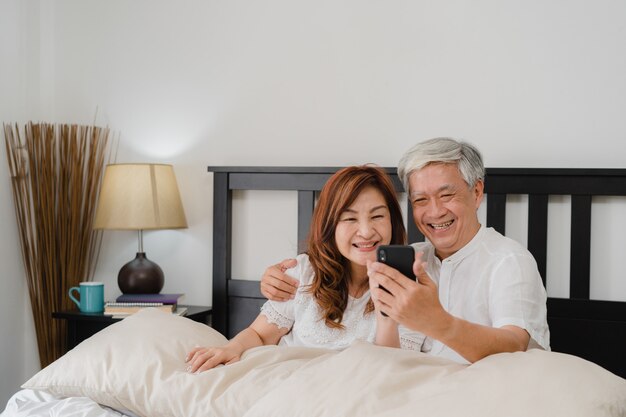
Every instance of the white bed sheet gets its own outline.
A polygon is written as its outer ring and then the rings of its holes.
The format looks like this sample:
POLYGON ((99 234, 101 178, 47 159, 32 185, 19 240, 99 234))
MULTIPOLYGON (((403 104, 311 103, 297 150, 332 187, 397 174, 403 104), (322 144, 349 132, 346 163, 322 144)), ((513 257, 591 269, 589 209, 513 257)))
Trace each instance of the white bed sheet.
POLYGON ((102 406, 87 397, 58 397, 45 391, 27 389, 23 389, 14 394, 9 400, 5 409, 0 415, 0 417, 101 417, 138 417, 130 411, 124 410, 115 410, 106 406, 102 406))

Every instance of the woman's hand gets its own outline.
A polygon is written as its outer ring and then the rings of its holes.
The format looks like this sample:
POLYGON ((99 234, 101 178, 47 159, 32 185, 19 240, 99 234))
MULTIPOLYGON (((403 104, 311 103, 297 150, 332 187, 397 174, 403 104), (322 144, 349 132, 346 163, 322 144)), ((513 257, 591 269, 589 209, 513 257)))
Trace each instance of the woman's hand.
POLYGON ((232 341, 221 347, 197 347, 187 354, 186 363, 188 364, 187 371, 191 373, 202 372, 215 367, 221 364, 230 364, 239 361, 244 350, 242 346, 236 342, 232 341))
POLYGON ((383 315, 380 309, 380 305, 374 297, 374 289, 379 289, 378 283, 371 278, 369 280, 370 292, 375 311, 376 323, 376 329, 375 344, 381 346, 395 347, 399 349, 400 345, 398 327, 398 323, 391 318, 385 315, 383 315))
POLYGON ((230 364, 239 361, 242 355, 246 350, 259 346, 277 344, 281 337, 289 332, 291 328, 279 328, 276 324, 270 323, 265 315, 260 314, 250 326, 243 330, 226 344, 220 347, 197 347, 187 354, 185 361, 188 365, 187 370, 192 373, 201 372, 215 367, 221 364, 230 364))

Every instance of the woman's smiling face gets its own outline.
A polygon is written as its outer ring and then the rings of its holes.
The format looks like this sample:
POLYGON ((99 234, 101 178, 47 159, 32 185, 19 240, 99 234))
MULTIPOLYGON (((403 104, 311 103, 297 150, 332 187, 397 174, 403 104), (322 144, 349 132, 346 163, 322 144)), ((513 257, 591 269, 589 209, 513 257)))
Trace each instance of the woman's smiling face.
POLYGON ((455 253, 469 242, 479 230, 480 226, 476 212, 482 200, 484 184, 479 180, 472 188, 465 182, 455 164, 434 163, 426 166, 419 170, 412 173, 409 178, 409 197, 411 202, 414 220, 418 228, 433 245, 439 258, 444 259, 455 253))
POLYGON ((335 231, 335 241, 340 253, 351 262, 351 270, 353 274, 358 273, 365 274, 367 260, 376 261, 376 248, 380 245, 390 243, 392 235, 392 227, 389 209, 382 193, 374 187, 365 187, 355 200, 340 216, 335 231))

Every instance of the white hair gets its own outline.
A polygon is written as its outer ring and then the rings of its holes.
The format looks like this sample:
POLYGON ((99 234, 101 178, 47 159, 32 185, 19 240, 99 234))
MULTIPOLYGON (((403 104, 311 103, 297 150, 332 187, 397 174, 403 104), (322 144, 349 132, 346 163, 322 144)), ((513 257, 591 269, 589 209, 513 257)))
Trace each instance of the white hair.
POLYGON ((409 178, 412 173, 419 170, 428 165, 434 163, 455 163, 464 181, 471 187, 475 185, 478 181, 484 180, 485 172, 482 157, 478 149, 469 143, 460 141, 450 138, 441 137, 427 140, 419 143, 408 150, 401 158, 398 165, 398 175, 402 182, 406 191, 409 192, 409 178))

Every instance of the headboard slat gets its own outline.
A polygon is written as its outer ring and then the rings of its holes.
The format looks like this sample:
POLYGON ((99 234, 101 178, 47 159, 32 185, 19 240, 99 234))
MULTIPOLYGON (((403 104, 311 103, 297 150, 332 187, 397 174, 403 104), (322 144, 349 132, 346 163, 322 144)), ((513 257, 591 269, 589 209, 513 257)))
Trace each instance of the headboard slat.
POLYGON ((506 202, 506 194, 492 193, 487 196, 487 227, 492 227, 503 235, 505 234, 506 202))
POLYGON ((570 298, 575 299, 589 299, 590 293, 590 263, 591 209, 592 198, 591 195, 572 195, 571 200, 571 244, 570 267, 570 298))
POLYGON ((546 283, 547 245, 548 215, 548 206, 549 196, 545 195, 529 194, 528 215, 528 223, 534 226, 528 228, 528 249, 533 255, 537 263, 539 271, 545 287, 546 283))
POLYGON ((214 197, 213 230, 213 294, 212 317, 212 327, 224 334, 228 328, 228 307, 227 303, 228 291, 228 282, 231 276, 232 210, 232 193, 229 189, 229 175, 226 173, 214 173, 214 197))
POLYGON ((265 299, 261 293, 259 283, 258 281, 235 279, 229 279, 229 286, 228 291, 230 297, 235 297, 256 298, 265 299))
POLYGON ((419 230, 415 224, 412 213, 412 206, 411 202, 409 198, 407 198, 407 238, 409 243, 420 242, 425 241, 425 237, 419 230))
POLYGON ((485 190, 487 194, 495 193, 516 194, 583 195, 604 195, 608 196, 625 195, 626 191, 626 169, 562 169, 556 168, 550 169, 524 168, 487 168, 487 180, 485 184, 485 190))
POLYGON ((315 191, 304 191, 300 190, 298 193, 298 226, 297 231, 298 253, 301 253, 305 251, 307 246, 307 238, 309 231, 315 203, 315 191))
POLYGON ((229 185, 231 190, 320 190, 331 174, 315 173, 299 174, 285 173, 231 173, 229 185))

